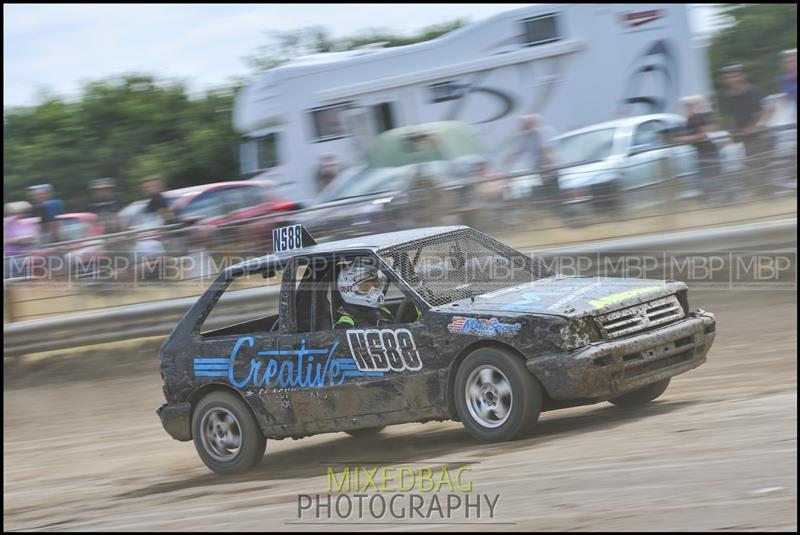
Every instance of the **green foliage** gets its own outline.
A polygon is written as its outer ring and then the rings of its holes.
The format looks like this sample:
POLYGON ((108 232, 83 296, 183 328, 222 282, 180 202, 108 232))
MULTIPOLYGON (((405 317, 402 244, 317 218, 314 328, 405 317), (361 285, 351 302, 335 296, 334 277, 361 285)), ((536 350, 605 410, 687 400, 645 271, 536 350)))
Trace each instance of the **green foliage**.
POLYGON ((709 51, 710 66, 715 79, 714 84, 718 87, 719 80, 716 75, 721 67, 733 64, 741 64, 752 83, 758 86, 765 95, 777 92, 776 78, 779 73, 777 55, 782 50, 797 47, 797 4, 730 4, 719 8, 721 18, 728 19, 729 25, 718 32, 712 39, 709 51))
MULTIPOLYGON (((248 79, 242 78, 230 87, 191 99, 183 83, 161 80, 142 74, 128 74, 85 84, 80 97, 72 103, 58 97, 48 96, 38 106, 4 109, 4 197, 8 200, 23 199, 28 186, 39 183, 52 183, 70 211, 85 211, 88 200, 87 188, 92 179, 113 176, 121 193, 130 201, 142 198, 138 179, 151 174, 161 174, 170 188, 238 178, 237 148, 239 140, 232 128, 233 96, 248 79)), ((247 60, 257 73, 301 55, 345 50, 382 41, 388 48, 432 39, 465 25, 465 21, 459 20, 450 23, 429 27, 410 37, 397 36, 388 31, 373 30, 361 36, 333 39, 323 27, 312 27, 290 32, 272 33, 268 44, 247 60)))
POLYGON ((338 50, 351 50, 355 48, 375 43, 380 43, 386 48, 401 46, 427 41, 433 39, 462 27, 467 23, 464 19, 459 19, 452 22, 426 27, 416 34, 408 37, 397 36, 389 31, 374 29, 369 31, 366 35, 362 36, 344 38, 336 41, 335 48, 338 50))
POLYGON ((247 62, 253 70, 260 73, 277 66, 296 57, 319 53, 346 51, 372 44, 380 44, 385 48, 400 46, 431 40, 464 26, 468 22, 462 18, 454 21, 424 28, 417 33, 407 37, 398 35, 386 29, 371 29, 358 36, 351 36, 335 39, 322 27, 314 26, 294 31, 279 31, 267 33, 268 43, 260 47, 256 54, 245 58, 247 62))
POLYGON ((182 83, 160 81, 145 75, 126 75, 121 77, 92 82, 86 85, 79 100, 70 103, 55 97, 35 107, 10 108, 4 112, 4 195, 7 199, 23 199, 25 188, 31 184, 47 182, 53 184, 69 210, 84 210, 87 199, 87 186, 93 178, 114 177, 122 194, 130 200, 143 197, 137 180, 148 174, 162 174, 170 188, 238 177, 237 164, 234 157, 238 138, 232 129, 231 117, 233 90, 209 92, 199 98, 191 99, 182 83))
POLYGON ((286 62, 293 58, 310 54, 333 51, 333 44, 325 28, 313 26, 291 31, 273 31, 267 33, 268 42, 260 47, 256 53, 244 59, 255 72, 260 73, 286 62))

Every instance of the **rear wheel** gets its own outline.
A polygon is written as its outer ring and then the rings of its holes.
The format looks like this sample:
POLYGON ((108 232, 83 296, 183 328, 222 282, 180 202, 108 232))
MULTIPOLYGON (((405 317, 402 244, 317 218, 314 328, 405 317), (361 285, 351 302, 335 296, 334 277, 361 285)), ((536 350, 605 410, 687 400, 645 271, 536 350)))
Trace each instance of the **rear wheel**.
POLYGON ((531 430, 536 425, 542 404, 542 392, 538 382, 517 356, 500 348, 485 347, 477 350, 468 356, 458 368, 455 381, 455 403, 458 414, 466 430, 475 438, 485 441, 504 441, 518 438, 531 430))
POLYGON ((617 216, 617 219, 624 209, 618 184, 615 181, 594 186, 594 191, 595 207, 600 215, 613 218, 617 216))
POLYGON ((256 465, 262 460, 266 445, 266 440, 251 411, 240 398, 228 392, 217 391, 206 395, 197 405, 192 416, 192 435, 197 452, 205 464, 213 471, 222 474, 235 474, 244 472, 256 465))
POLYGON ((669 385, 671 378, 668 378, 661 381, 647 385, 631 392, 608 400, 613 404, 620 407, 634 407, 646 404, 662 395, 669 385))

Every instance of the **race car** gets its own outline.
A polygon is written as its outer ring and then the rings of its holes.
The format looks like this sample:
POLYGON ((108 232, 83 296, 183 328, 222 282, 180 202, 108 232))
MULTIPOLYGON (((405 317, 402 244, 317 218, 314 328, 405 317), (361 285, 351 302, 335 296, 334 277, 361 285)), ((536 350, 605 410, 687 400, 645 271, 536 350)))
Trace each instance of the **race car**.
POLYGON ((160 348, 161 370, 166 403, 157 410, 165 430, 177 441, 193 440, 200 458, 211 470, 225 475, 245 471, 262 460, 267 439, 299 438, 315 434, 344 431, 358 438, 375 435, 388 425, 415 422, 458 420, 474 438, 485 441, 505 441, 524 436, 534 427, 541 411, 607 401, 621 407, 639 406, 661 396, 673 377, 703 364, 715 336, 715 315, 701 310, 689 311, 686 285, 677 281, 561 276, 545 264, 467 226, 422 228, 318 244, 302 226, 295 225, 274 230, 272 254, 227 267, 189 310, 160 348), (225 291, 237 279, 258 275, 281 282, 274 296, 278 312, 209 331, 204 324, 225 291), (372 315, 347 312, 348 303, 374 307, 372 315))

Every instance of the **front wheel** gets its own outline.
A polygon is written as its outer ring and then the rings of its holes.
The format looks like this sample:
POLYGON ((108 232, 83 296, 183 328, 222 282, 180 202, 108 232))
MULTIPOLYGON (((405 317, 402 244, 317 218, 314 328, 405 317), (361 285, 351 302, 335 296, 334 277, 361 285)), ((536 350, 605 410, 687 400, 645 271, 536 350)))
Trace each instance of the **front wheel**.
POLYGON ((662 395, 669 385, 671 378, 668 378, 645 386, 626 394, 610 399, 609 402, 620 407, 634 407, 646 404, 662 395))
POLYGON ((202 399, 195 408, 192 419, 192 435, 197 452, 205 464, 214 472, 227 475, 245 472, 257 464, 262 460, 266 445, 266 440, 251 411, 240 398, 228 392, 217 391, 209 394, 202 399))
POLYGON ((486 347, 477 350, 468 356, 458 368, 455 381, 455 403, 458 414, 466 430, 475 438, 489 442, 513 440, 529 432, 536 425, 542 404, 542 391, 537 380, 525 366, 520 358, 508 351, 498 348, 486 347))

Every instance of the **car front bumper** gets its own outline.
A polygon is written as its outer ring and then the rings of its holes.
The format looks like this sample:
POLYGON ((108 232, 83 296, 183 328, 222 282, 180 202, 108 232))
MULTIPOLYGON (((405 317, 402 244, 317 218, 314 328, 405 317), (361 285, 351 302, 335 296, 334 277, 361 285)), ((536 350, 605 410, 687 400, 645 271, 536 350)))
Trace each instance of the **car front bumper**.
POLYGON ((192 439, 191 434, 191 403, 168 403, 163 405, 156 411, 160 418, 162 425, 169 435, 176 440, 181 441, 188 441, 192 439))
POLYGON ((528 368, 540 381, 551 398, 557 400, 605 400, 690 370, 704 363, 715 336, 715 319, 713 313, 697 310, 678 322, 634 336, 618 340, 597 342, 574 352, 547 355, 530 358, 526 363, 528 368))

